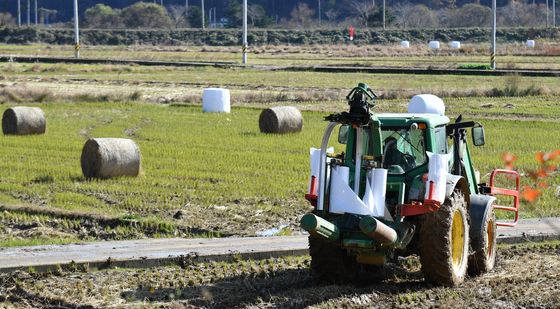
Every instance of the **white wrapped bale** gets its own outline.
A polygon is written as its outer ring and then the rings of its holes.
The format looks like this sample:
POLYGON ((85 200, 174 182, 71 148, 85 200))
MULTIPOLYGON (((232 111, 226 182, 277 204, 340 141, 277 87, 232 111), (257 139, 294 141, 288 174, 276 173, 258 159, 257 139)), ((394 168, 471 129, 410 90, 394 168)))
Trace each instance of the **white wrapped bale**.
POLYGON ((460 41, 451 41, 450 46, 453 49, 459 49, 461 48, 461 44, 460 41))
POLYGON ((39 134, 45 133, 46 129, 46 121, 44 112, 40 108, 36 107, 17 106, 7 109, 4 113, 2 119, 2 129, 4 134, 18 135, 39 134))
POLYGON ((139 148, 133 140, 118 138, 95 138, 87 140, 83 148, 81 158, 81 164, 83 175, 87 178, 109 178, 123 176, 131 176, 135 177, 139 174, 141 161, 141 156, 139 148))
POLYGON ((261 133, 288 133, 301 132, 303 125, 303 118, 301 112, 296 107, 290 106, 283 106, 279 107, 275 107, 263 110, 260 115, 259 120, 259 125, 261 133))
POLYGON ((228 89, 216 88, 207 88, 203 90, 203 112, 220 113, 230 113, 231 108, 230 103, 230 93, 228 89))
POLYGON ((403 48, 409 48, 410 46, 410 42, 406 40, 402 40, 404 41, 401 41, 400 46, 403 48))
POLYGON ((440 42, 438 41, 430 41, 429 44, 429 48, 434 49, 439 49, 440 47, 440 42))
POLYGON ((419 114, 428 114, 445 115, 445 105, 442 99, 432 94, 419 94, 421 95, 416 95, 412 97, 408 105, 408 113, 419 114))
POLYGON ((526 42, 526 46, 530 48, 534 48, 536 43, 535 44, 535 40, 527 40, 526 42))

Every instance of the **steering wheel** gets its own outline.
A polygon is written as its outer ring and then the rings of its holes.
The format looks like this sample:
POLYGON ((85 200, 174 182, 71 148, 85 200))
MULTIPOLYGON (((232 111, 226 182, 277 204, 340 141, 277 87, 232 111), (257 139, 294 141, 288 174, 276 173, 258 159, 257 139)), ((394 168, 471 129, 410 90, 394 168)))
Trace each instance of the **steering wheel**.
POLYGON ((416 166, 415 159, 412 155, 408 154, 403 154, 402 160, 403 158, 403 163, 406 164, 406 170, 409 170, 415 167, 416 166))

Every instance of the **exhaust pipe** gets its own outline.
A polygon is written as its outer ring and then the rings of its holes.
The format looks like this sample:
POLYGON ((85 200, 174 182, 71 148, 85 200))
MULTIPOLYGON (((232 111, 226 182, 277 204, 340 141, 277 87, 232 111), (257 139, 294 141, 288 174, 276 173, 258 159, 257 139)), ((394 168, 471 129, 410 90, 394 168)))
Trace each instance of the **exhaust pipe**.
POLYGON ((396 231, 392 228, 371 216, 367 216, 362 218, 359 224, 361 231, 369 237, 377 241, 382 244, 387 245, 391 245, 396 243, 398 237, 396 231))
POLYGON ((337 226, 326 220, 311 213, 309 213, 300 218, 300 227, 302 228, 311 234, 315 235, 319 235, 333 241, 339 240, 340 235, 339 229, 337 227, 337 226))

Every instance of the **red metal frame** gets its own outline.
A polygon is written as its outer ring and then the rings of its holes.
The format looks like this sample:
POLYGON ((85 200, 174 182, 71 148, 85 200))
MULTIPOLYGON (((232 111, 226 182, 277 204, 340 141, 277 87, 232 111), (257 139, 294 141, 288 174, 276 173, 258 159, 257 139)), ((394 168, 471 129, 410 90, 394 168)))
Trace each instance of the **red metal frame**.
POLYGON ((316 207, 317 203, 318 196, 317 193, 317 180, 316 176, 312 176, 311 179, 310 192, 307 194, 305 194, 305 198, 310 202, 312 206, 316 207))
POLYGON ((434 189, 435 191, 435 185, 433 181, 430 181, 429 192, 428 199, 424 200, 424 202, 413 201, 412 204, 406 204, 400 205, 400 212, 401 216, 414 216, 437 211, 441 207, 441 203, 433 199, 434 189))
POLYGON ((515 213, 515 218, 513 222, 497 222, 496 225, 501 226, 513 227, 517 224, 519 219, 520 191, 520 176, 517 171, 501 169, 495 169, 490 176, 490 181, 489 186, 491 195, 497 195, 512 196, 514 200, 513 206, 509 206, 493 205, 493 208, 497 210, 510 211, 515 213), (516 190, 494 187, 495 177, 500 174, 512 175, 515 176, 516 184, 516 190))
POLYGON ((414 201, 410 204, 400 204, 400 216, 411 216, 420 215, 432 212, 438 211, 441 205, 438 201, 430 200, 425 200, 424 203, 416 201, 414 201))

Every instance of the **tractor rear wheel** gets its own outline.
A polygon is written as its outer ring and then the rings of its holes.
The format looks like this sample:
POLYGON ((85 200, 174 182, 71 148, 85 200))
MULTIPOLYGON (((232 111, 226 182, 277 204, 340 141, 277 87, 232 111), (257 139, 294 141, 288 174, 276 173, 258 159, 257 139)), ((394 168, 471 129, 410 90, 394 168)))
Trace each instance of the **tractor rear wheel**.
POLYGON ((320 281, 323 281, 331 283, 341 283, 353 281, 357 279, 358 271, 357 263, 354 257, 348 255, 346 250, 339 247, 334 243, 319 236, 309 235, 309 244, 311 260, 311 271, 314 278, 320 281))
POLYGON ((425 214, 421 223, 420 238, 420 253, 421 269, 426 281, 436 284, 450 286, 455 286, 463 282, 467 271, 469 244, 469 226, 466 208, 466 203, 463 193, 456 190, 444 203, 439 210, 431 213, 425 214))
POLYGON ((468 273, 473 276, 485 273, 493 269, 496 261, 497 252, 496 251, 496 218, 493 209, 490 207, 486 212, 485 216, 479 230, 473 232, 477 234, 471 238, 471 246, 474 252, 474 253, 469 256, 468 273))

